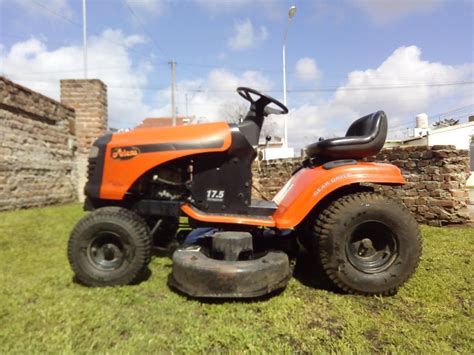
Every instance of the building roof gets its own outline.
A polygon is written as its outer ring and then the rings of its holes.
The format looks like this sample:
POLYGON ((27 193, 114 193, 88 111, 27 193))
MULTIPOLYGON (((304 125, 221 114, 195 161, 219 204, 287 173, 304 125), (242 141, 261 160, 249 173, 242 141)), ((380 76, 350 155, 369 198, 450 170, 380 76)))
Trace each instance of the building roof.
POLYGON ((429 135, 437 134, 455 130, 464 128, 469 127, 474 127, 474 122, 466 122, 468 123, 464 123, 451 126, 443 127, 444 128, 433 129, 429 130, 429 135))
POLYGON ((387 147, 407 144, 411 144, 417 141, 421 141, 426 140, 427 137, 437 134, 440 134, 470 127, 474 127, 474 120, 473 122, 469 122, 441 128, 434 129, 430 129, 427 133, 421 136, 411 137, 404 139, 397 139, 391 140, 387 139, 385 145, 387 147))

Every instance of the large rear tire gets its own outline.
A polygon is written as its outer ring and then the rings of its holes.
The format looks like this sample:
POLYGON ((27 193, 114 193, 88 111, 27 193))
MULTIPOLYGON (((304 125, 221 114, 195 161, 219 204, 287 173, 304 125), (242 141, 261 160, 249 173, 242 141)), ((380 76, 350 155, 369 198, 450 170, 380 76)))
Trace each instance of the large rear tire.
POLYGON ((382 195, 375 193, 362 192, 349 195, 340 198, 331 203, 316 219, 313 230, 314 248, 322 267, 333 283, 345 292, 356 294, 371 295, 391 295, 396 293, 398 288, 409 279, 418 265, 422 249, 422 245, 419 227, 412 215, 399 203, 382 195))
POLYGON ((124 208, 116 207, 105 207, 94 211, 82 218, 77 224, 71 233, 68 245, 68 259, 78 281, 89 286, 110 286, 131 284, 137 281, 149 263, 151 254, 151 238, 149 229, 144 220, 133 212, 124 208))

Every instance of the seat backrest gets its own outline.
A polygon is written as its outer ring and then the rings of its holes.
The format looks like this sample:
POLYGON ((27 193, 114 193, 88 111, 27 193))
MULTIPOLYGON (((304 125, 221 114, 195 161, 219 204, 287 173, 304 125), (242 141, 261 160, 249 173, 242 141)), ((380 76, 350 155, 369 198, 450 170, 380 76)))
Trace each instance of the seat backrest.
POLYGON ((360 118, 353 122, 347 131, 346 137, 363 137, 370 141, 375 139, 382 142, 382 146, 385 141, 387 133, 387 117, 383 111, 378 111, 371 114, 360 118))

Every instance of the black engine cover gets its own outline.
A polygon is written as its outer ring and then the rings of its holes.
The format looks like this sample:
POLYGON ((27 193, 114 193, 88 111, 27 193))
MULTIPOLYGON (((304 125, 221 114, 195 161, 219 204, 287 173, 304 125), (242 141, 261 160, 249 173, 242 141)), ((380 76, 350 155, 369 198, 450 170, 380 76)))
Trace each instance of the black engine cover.
POLYGON ((241 214, 248 214, 248 207, 251 203, 251 192, 252 180, 251 165, 256 155, 253 148, 237 127, 232 127, 232 144, 228 151, 221 153, 207 154, 196 156, 193 166, 193 179, 191 187, 191 192, 193 200, 193 204, 199 209, 207 212, 241 214))

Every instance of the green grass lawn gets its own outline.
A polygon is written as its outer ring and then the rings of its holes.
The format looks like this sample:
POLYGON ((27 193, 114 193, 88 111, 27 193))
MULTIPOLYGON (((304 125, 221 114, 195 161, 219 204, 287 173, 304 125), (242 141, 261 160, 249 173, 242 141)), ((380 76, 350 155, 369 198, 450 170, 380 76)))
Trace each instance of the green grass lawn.
POLYGON ((271 298, 250 302, 205 303, 189 299, 170 290, 166 283, 172 265, 169 258, 154 258, 150 264, 151 274, 148 280, 138 285, 112 288, 87 288, 74 283, 66 256, 66 244, 70 230, 83 214, 79 204, 13 212, 0 213, 0 353, 65 352, 192 352, 341 352, 474 353, 473 274, 474 228, 423 228, 424 251, 420 267, 412 279, 394 297, 372 298, 340 294, 326 287, 309 271, 298 278, 293 278, 284 292, 271 298))

